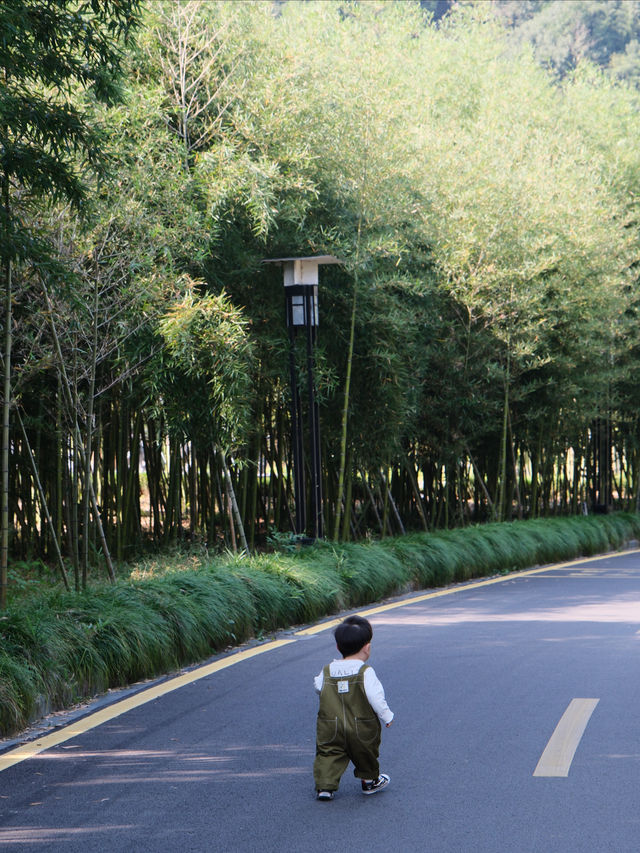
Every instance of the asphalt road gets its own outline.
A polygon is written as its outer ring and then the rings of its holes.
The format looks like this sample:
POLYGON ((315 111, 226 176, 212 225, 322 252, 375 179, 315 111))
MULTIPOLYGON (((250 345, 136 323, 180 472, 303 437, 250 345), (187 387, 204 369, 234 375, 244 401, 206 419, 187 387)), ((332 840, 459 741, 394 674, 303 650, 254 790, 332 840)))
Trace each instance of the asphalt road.
POLYGON ((626 552, 533 574, 514 575, 498 583, 465 585, 451 594, 407 603, 371 616, 374 632, 371 662, 384 685, 396 721, 383 735, 381 769, 391 775, 391 787, 372 797, 363 797, 349 770, 333 803, 316 802, 311 774, 317 701, 311 679, 334 654, 331 632, 280 635, 292 642, 227 667, 134 709, 0 772, 0 851, 84 851, 223 851, 227 853, 301 853, 305 851, 432 851, 436 853, 622 853, 640 850, 640 677, 640 552, 626 552), (590 716, 572 722, 559 750, 566 765, 566 776, 533 775, 560 721, 574 699, 592 699, 590 716))

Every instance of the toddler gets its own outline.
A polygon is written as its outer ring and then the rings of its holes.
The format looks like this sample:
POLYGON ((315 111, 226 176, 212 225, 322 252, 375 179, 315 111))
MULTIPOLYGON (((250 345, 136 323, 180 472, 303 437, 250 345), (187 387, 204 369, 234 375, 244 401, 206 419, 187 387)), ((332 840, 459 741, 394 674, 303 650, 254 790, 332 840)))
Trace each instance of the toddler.
POLYGON ((383 688, 372 667, 367 665, 371 650, 372 630, 369 621, 356 614, 345 619, 335 630, 334 635, 343 660, 334 660, 313 680, 320 697, 317 725, 314 777, 318 801, 331 801, 350 760, 354 765, 354 775, 361 780, 362 792, 367 795, 380 791, 390 784, 390 776, 380 772, 378 759, 381 736, 381 722, 389 728, 394 717, 386 702, 383 688))

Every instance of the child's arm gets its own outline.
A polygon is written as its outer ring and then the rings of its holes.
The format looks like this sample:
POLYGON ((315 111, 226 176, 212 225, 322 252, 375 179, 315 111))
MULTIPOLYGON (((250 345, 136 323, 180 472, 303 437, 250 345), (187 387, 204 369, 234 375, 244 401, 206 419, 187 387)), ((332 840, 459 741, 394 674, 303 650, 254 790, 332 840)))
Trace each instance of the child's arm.
POLYGON ((365 671, 364 676, 364 687, 367 698, 373 709, 380 721, 385 727, 389 727, 394 717, 394 713, 390 709, 386 701, 384 689, 373 669, 369 666, 365 671))

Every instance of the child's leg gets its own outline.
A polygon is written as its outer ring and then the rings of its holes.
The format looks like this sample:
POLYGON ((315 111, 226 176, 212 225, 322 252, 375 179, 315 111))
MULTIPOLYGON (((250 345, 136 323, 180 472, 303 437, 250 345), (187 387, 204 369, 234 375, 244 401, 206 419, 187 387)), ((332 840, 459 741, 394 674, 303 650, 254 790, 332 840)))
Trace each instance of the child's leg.
POLYGON ((341 746, 328 744, 326 745, 317 745, 314 766, 314 778, 316 790, 321 791, 337 791, 340 780, 349 762, 349 757, 341 746))
POLYGON ((349 757, 355 766, 354 774, 357 778, 371 780, 377 779, 379 775, 379 751, 381 739, 381 729, 377 719, 367 728, 359 726, 356 735, 350 738, 347 746, 349 757))

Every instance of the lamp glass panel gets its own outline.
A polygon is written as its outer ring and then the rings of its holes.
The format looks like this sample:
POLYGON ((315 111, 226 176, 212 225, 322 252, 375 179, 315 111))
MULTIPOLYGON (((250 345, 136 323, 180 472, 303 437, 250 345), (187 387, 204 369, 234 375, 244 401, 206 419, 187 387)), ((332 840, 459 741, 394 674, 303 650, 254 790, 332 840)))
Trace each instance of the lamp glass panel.
POLYGON ((305 312, 304 297, 301 295, 295 295, 291 297, 291 312, 292 324, 295 326, 305 326, 305 312))

